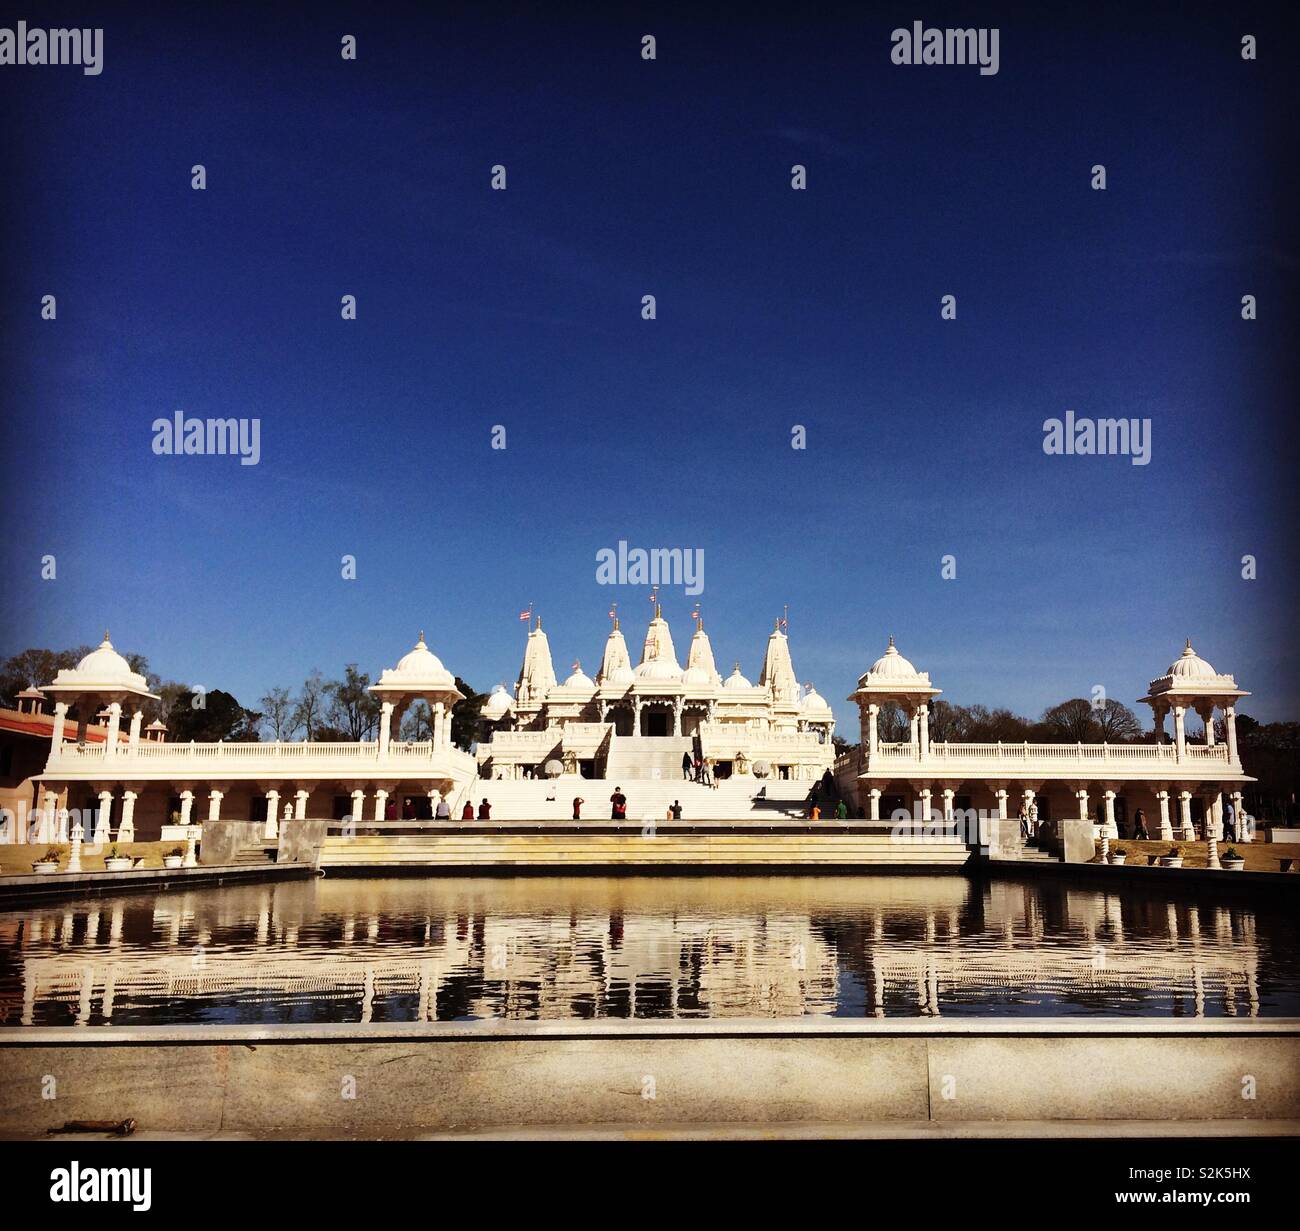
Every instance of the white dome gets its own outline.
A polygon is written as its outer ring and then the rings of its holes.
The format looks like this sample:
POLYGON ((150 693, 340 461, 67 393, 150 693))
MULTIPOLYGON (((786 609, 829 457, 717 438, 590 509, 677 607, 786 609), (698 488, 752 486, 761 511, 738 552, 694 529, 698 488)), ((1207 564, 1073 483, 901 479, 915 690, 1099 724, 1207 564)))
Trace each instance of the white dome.
POLYGON ((603 681, 603 686, 607 688, 626 688, 633 684, 635 677, 631 665, 620 665, 607 677, 603 681))
POLYGON ((101 645, 80 660, 75 671, 87 678, 102 681, 115 679, 130 680, 137 680, 141 678, 132 671, 126 659, 114 649, 106 633, 101 645))
POLYGON ((806 711, 829 711, 829 706, 823 697, 813 687, 808 692, 802 699, 801 708, 806 711))
POLYGON ((1167 675, 1181 679, 1198 679, 1215 678, 1217 674, 1211 665, 1195 653, 1188 638, 1183 654, 1169 666, 1167 675))
POLYGON ((738 663, 733 667, 733 672, 724 682, 723 687, 730 690, 739 689, 748 689, 753 687, 750 681, 741 674, 738 663))
POLYGON ((414 690, 420 688, 426 689, 441 688, 455 691, 455 680, 438 657, 428 650, 422 631, 415 646, 399 660, 395 668, 383 670, 377 687, 393 689, 405 686, 414 690))
POLYGON ((683 683, 690 686, 708 686, 712 682, 709 672, 703 667, 699 666, 687 667, 682 677, 683 683))
POLYGON ((81 659, 76 668, 59 670, 52 685, 45 686, 60 692, 70 692, 83 687, 89 691, 113 692, 121 690, 147 695, 147 682, 144 676, 133 671, 125 658, 114 649, 107 633, 99 646, 81 659))
POLYGON ((918 674, 913 664, 898 652, 891 637, 885 654, 872 665, 868 674, 876 678, 913 678, 918 674))
POLYGON ((512 698, 503 685, 497 685, 484 703, 480 712, 482 717, 492 720, 500 719, 510 709, 512 698))
POLYGON ((666 658, 650 659, 636 667, 635 676, 637 680, 657 682, 679 682, 682 678, 682 672, 675 662, 666 658))
POLYGON ((584 674, 579 666, 563 683, 563 687, 567 688, 594 691, 596 687, 594 681, 584 674))

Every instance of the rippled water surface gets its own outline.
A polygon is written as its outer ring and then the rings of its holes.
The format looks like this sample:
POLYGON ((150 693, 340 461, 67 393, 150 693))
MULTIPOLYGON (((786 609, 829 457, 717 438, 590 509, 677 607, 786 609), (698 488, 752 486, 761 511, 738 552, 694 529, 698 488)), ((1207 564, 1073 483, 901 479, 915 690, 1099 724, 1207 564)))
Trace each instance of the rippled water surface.
POLYGON ((871 877, 470 879, 340 879, 98 898, 0 915, 0 1016, 8 1025, 439 1021, 491 1018, 683 1018, 954 1015, 1300 1016, 1299 935, 1286 897, 1201 899, 1140 888, 1117 894, 1058 882, 979 881, 960 877, 871 877))

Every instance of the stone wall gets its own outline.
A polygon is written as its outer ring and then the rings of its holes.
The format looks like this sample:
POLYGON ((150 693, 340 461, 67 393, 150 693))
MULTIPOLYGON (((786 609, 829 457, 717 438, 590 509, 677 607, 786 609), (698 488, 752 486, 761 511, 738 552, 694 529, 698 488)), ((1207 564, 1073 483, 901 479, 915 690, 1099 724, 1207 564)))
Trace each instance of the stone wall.
POLYGON ((320 862, 321 849, 327 836, 328 822, 321 820, 291 820, 280 822, 276 863, 306 863, 317 867, 320 862))
POLYGON ((711 1126, 932 1124, 1071 1121, 1222 1122, 1239 1134, 1247 1124, 1300 1120, 1300 1023, 1143 1022, 1110 1020, 1000 1023, 854 1022, 457 1023, 362 1026, 0 1029, 0 1134, 33 1137, 69 1119, 134 1119, 148 1132, 346 1135, 711 1126), (58 1103, 42 1101, 42 1077, 58 1076, 58 1103), (355 1098, 340 1097, 345 1078, 353 1079, 355 1098), (1241 1096, 1248 1073, 1254 1098, 1241 1096))
POLYGON ((199 851, 199 862, 204 865, 231 864, 241 849, 261 843, 265 825, 257 821, 223 820, 203 820, 203 838, 199 851))

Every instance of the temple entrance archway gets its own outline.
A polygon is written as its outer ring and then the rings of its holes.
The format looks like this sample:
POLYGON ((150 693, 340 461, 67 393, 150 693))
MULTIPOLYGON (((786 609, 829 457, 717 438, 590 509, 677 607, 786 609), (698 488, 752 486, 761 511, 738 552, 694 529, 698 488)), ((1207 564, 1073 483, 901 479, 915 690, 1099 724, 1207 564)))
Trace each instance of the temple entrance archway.
POLYGON ((641 716, 641 734, 650 737, 664 737, 672 734, 672 716, 667 710, 655 708, 645 708, 641 716))

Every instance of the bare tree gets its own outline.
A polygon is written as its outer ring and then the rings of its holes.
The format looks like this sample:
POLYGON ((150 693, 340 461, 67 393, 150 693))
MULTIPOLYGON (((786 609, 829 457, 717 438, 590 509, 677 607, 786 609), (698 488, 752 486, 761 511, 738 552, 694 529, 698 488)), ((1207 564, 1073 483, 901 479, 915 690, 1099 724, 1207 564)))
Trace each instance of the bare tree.
POLYGON ((1066 742, 1097 742, 1099 738, 1099 729, 1092 704, 1084 698, 1075 698, 1051 707, 1044 712, 1042 722, 1051 739, 1066 742))
POLYGON ((380 714, 380 703, 377 697, 369 692, 370 676, 358 670, 357 663, 346 664, 344 679, 329 682, 324 686, 328 703, 328 716, 331 726, 344 733, 344 738, 354 741, 361 741, 372 737, 376 730, 380 714))
POLYGON ((414 702, 404 715, 401 724, 401 738, 410 741, 420 741, 430 739, 432 735, 432 727, 431 716, 427 703, 422 699, 414 702))
POLYGON ((1126 705, 1116 700, 1109 698, 1094 708, 1094 718, 1103 741, 1112 742, 1121 742, 1138 738, 1142 732, 1141 723, 1133 711, 1126 705))
POLYGON ((291 719, 293 730, 301 729, 308 741, 318 738, 318 733, 326 724, 326 715, 329 702, 328 685, 320 671, 316 668, 305 680, 294 703, 291 719))
POLYGON ((259 703, 262 707, 262 722, 270 734, 273 740, 278 741, 291 737, 299 727, 295 717, 296 704, 288 689, 281 687, 274 687, 261 697, 259 703))
POLYGON ((885 701, 880 707, 877 720, 877 733, 879 741, 883 743, 893 743, 900 742, 906 738, 909 728, 909 721, 901 706, 896 701, 885 701))

